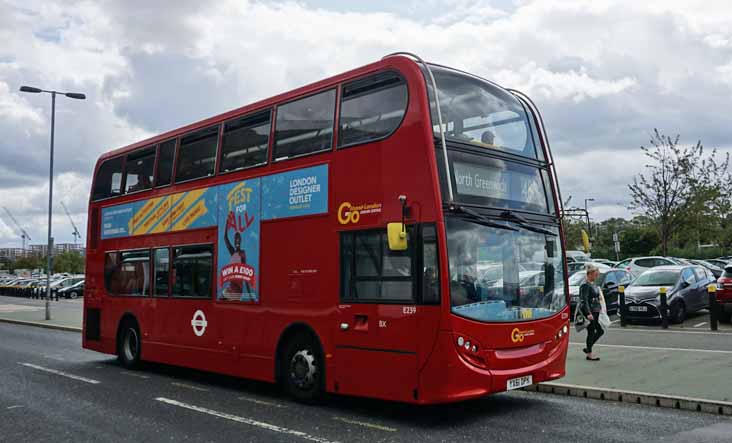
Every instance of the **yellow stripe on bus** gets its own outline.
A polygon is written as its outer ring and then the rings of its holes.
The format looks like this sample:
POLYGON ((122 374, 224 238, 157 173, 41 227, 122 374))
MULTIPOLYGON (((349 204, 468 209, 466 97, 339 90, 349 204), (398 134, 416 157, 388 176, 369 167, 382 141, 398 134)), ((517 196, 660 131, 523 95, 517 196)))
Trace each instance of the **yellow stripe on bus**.
POLYGON ((160 202, 147 219, 146 219, 139 225, 135 229, 132 233, 132 235, 140 235, 152 233, 165 232, 169 229, 170 221, 168 218, 168 213, 170 209, 170 204, 171 200, 170 196, 167 196, 159 198, 160 202))
POLYGON ((132 235, 138 235, 146 233, 141 230, 141 225, 147 224, 150 221, 148 216, 156 210, 159 204, 165 197, 157 197, 145 201, 141 208, 134 213, 128 224, 128 232, 132 235))
POLYGON ((198 219, 208 213, 208 209, 205 204, 205 200, 201 199, 188 211, 185 214, 172 228, 171 231, 178 231, 187 229, 188 227, 198 219))

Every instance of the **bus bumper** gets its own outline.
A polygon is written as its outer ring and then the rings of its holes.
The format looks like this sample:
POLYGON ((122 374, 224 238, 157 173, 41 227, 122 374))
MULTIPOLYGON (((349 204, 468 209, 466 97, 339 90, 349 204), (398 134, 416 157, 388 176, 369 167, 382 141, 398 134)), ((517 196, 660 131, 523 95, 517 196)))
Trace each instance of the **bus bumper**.
POLYGON ((456 351, 452 331, 441 331, 436 348, 420 374, 420 394, 417 403, 441 403, 454 402, 477 398, 493 393, 507 391, 508 380, 528 375, 532 376, 532 384, 559 379, 565 375, 566 361, 568 345, 568 335, 556 341, 547 340, 541 360, 528 365, 521 365, 518 359, 515 366, 509 369, 482 368, 468 361, 456 351))

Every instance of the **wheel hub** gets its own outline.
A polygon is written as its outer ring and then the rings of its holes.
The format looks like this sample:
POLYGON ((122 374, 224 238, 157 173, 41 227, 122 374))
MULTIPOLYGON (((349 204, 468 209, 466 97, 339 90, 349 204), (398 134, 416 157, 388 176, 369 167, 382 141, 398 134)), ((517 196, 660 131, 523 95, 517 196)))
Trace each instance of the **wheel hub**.
POLYGON ((294 385, 301 389, 309 389, 314 383, 317 372, 317 368, 315 364, 315 358, 309 350, 300 350, 293 355, 290 364, 290 378, 294 385))

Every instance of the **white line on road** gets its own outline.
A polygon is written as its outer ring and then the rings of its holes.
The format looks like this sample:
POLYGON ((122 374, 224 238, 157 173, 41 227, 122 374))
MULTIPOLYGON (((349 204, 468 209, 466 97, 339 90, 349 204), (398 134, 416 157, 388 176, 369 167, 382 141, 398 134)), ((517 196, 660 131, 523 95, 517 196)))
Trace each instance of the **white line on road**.
POLYGON ((62 376, 72 379, 92 384, 98 384, 102 382, 96 380, 83 377, 71 374, 65 372, 28 363, 19 363, 19 364, 42 371, 62 376))
POLYGON ((310 435, 304 432, 294 430, 244 417, 242 417, 205 408, 161 397, 156 398, 156 400, 164 403, 217 417, 245 424, 267 430, 279 433, 297 437, 307 440, 322 443, 335 443, 333 441, 310 435))
MULTIPOLYGON (((700 352, 708 353, 727 354, 732 355, 732 351, 716 350, 695 349, 681 348, 653 347, 622 345, 596 344, 595 343, 594 347, 618 348, 625 349, 630 349, 668 351, 700 352)), ((585 346, 585 343, 570 343, 571 345, 578 346, 585 346)))
POLYGON ((239 401, 240 400, 251 402, 257 404, 269 406, 279 408, 285 408, 286 406, 276 403, 257 399, 249 397, 242 397, 238 397, 239 401))
POLYGON ((11 410, 19 408, 23 408, 25 406, 19 405, 12 405, 14 406, 10 406, 5 409, 7 410, 11 410))
POLYGON ((357 425, 370 428, 384 431, 389 432, 397 432, 398 429, 386 426, 365 422, 335 416, 331 419, 346 423, 351 424, 357 425))
POLYGON ((133 372, 124 371, 120 371, 119 373, 126 376, 134 377, 144 379, 149 379, 149 376, 141 375, 142 374, 137 374, 133 372))
POLYGON ((703 322, 699 323, 693 326, 694 328, 698 328, 703 326, 707 324, 707 322, 703 322))
POLYGON ((208 389, 195 386, 187 384, 176 382, 170 382, 172 383, 170 384, 175 386, 189 389, 204 392, 208 392, 209 390, 208 389))

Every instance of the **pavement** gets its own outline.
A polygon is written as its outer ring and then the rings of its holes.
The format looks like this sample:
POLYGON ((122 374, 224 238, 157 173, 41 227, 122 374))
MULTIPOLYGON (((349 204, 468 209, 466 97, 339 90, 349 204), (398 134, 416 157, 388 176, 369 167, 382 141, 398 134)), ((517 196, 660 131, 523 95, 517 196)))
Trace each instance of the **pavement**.
POLYGON ((616 442, 728 442, 732 431, 732 419, 723 416, 615 402, 607 402, 532 392, 503 393, 468 402, 425 407, 342 396, 328 396, 322 405, 306 406, 293 402, 273 385, 169 366, 148 364, 138 371, 125 370, 110 356, 80 349, 81 334, 6 323, 0 324, 0 440, 17 442, 154 441, 338 442, 459 442, 482 441, 509 442, 566 442, 589 441, 616 442))
MULTIPOLYGON (((553 384, 564 386, 568 385, 629 392, 639 392, 662 396, 669 396, 700 399, 717 402, 732 402, 732 385, 730 381, 732 362, 732 324, 720 324, 720 330, 713 332, 708 329, 708 311, 691 314, 684 324, 671 326, 668 330, 664 330, 658 325, 649 326, 633 325, 622 328, 616 320, 596 346, 596 354, 602 358, 600 362, 588 362, 581 350, 584 346, 585 332, 570 334, 570 349, 567 361, 567 376, 553 384)), ((40 326, 70 330, 81 330, 83 300, 63 300, 51 302, 52 321, 45 321, 44 301, 0 296, 0 321, 18 321, 40 326)))

